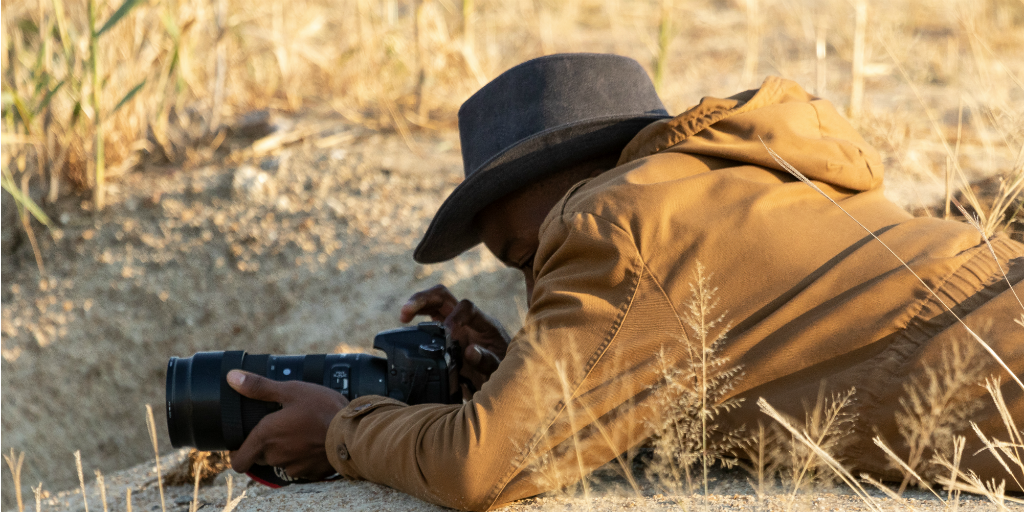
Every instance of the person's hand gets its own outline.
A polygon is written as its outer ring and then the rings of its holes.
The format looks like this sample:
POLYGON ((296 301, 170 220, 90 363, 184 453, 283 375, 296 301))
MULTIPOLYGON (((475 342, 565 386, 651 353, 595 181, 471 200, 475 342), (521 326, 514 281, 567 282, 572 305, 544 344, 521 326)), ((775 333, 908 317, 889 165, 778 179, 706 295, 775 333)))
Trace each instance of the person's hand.
POLYGON ((460 373, 469 379, 478 390, 487 379, 505 356, 510 338, 499 322, 479 310, 471 301, 465 300, 458 301, 444 285, 437 285, 429 289, 414 294, 401 309, 400 322, 407 323, 418 315, 426 315, 436 322, 442 322, 452 339, 458 342, 463 351, 463 367, 460 373))
POLYGON ((243 396, 257 400, 281 403, 283 408, 262 418, 237 451, 229 452, 232 469, 239 472, 248 471, 253 464, 268 465, 283 468, 289 477, 316 480, 322 479, 336 472, 327 459, 325 443, 328 428, 335 415, 348 404, 348 400, 341 394, 327 387, 300 381, 276 381, 244 371, 232 370, 227 377, 228 384, 243 396))

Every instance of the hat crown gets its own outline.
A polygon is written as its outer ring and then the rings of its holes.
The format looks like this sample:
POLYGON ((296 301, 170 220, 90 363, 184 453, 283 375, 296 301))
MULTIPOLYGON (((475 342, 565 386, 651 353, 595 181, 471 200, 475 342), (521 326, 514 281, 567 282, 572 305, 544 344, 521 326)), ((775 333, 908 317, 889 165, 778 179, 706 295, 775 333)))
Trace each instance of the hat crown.
POLYGON ((622 149, 639 131, 652 122, 669 117, 644 69, 634 60, 620 56, 601 54, 558 54, 531 60, 510 69, 486 85, 464 103, 459 112, 459 126, 466 179, 443 202, 414 253, 414 258, 421 263, 433 263, 450 259, 481 241, 473 227, 473 217, 495 201, 555 172, 622 149))
POLYGON ((546 56, 527 61, 506 71, 483 87, 463 104, 458 113, 464 170, 467 177, 483 167, 493 158, 516 143, 550 130, 599 119, 644 115, 668 115, 648 75, 639 63, 629 58, 610 54, 572 53, 546 56))

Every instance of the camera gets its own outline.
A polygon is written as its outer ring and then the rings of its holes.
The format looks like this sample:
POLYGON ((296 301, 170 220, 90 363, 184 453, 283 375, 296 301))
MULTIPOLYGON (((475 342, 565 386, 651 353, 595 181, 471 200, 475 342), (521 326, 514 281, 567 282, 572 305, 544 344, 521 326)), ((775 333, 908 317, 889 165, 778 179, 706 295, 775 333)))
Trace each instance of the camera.
POLYGON ((202 450, 237 450, 262 417, 281 409, 281 405, 243 397, 227 384, 226 375, 232 369, 242 369, 277 381, 302 380, 335 389, 350 400, 365 395, 382 395, 413 405, 423 403, 462 404, 462 395, 458 374, 461 363, 461 350, 450 340, 440 323, 426 322, 413 327, 400 328, 377 333, 372 347, 386 353, 384 358, 363 354, 331 354, 285 355, 249 354, 243 351, 200 352, 185 358, 171 357, 168 364, 166 386, 166 412, 171 445, 176 448, 190 446, 202 450))

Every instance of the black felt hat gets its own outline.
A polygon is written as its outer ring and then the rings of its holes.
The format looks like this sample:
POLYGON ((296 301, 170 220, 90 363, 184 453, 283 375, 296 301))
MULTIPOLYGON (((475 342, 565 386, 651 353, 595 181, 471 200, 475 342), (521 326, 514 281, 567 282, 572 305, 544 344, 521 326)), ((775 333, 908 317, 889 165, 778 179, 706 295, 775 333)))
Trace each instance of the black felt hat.
POLYGON ((458 115, 465 179, 442 204, 414 253, 415 260, 421 263, 434 263, 450 259, 481 242, 472 225, 475 215, 493 202, 556 171, 623 148, 643 127, 656 120, 669 117, 646 71, 633 59, 615 55, 578 53, 552 55, 531 60, 511 68, 480 89, 461 106, 458 115))

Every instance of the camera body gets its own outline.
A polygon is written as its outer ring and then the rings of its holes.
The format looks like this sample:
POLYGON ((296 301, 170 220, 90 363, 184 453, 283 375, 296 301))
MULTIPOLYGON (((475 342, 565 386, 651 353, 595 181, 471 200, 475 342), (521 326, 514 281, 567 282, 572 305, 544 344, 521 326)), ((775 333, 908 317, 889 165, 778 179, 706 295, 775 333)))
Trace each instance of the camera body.
POLYGON ((173 357, 169 359, 166 386, 166 407, 169 435, 174 448, 189 446, 204 450, 237 450, 262 417, 281 409, 281 405, 247 398, 234 391, 226 382, 226 374, 233 369, 241 369, 279 381, 300 380, 325 386, 336 390, 350 400, 366 395, 387 396, 412 405, 423 403, 463 403, 458 374, 461 364, 461 350, 450 340, 440 323, 426 322, 413 327, 400 328, 377 333, 372 347, 384 352, 385 358, 362 354, 331 354, 285 355, 251 354, 241 351, 200 352, 188 358, 173 357))

